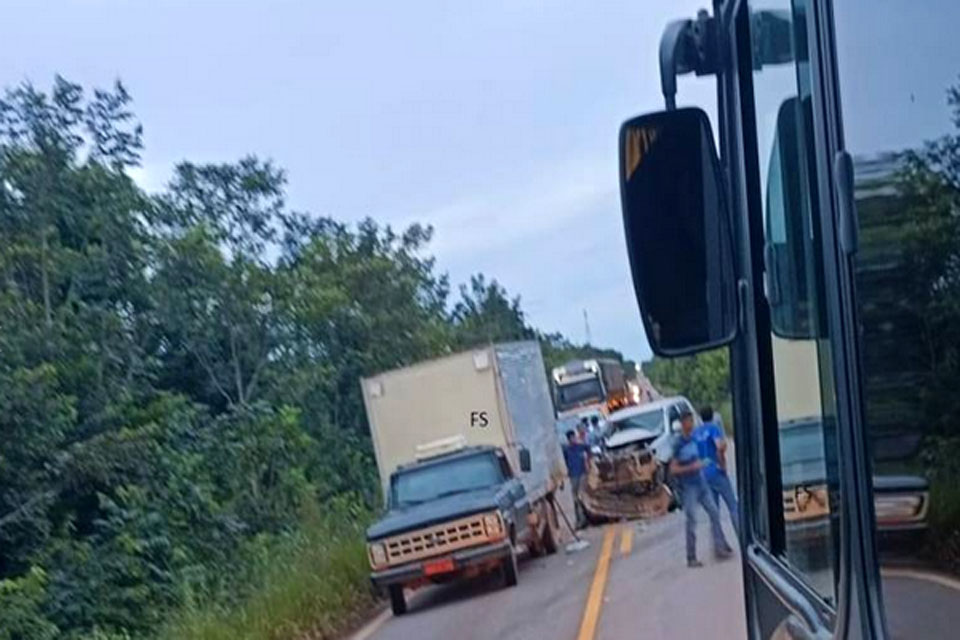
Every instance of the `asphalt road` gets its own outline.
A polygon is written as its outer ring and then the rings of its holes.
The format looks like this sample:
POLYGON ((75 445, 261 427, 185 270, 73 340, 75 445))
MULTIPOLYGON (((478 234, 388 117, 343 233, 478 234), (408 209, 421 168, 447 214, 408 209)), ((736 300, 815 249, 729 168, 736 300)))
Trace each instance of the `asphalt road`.
MULTIPOLYGON (((352 640, 426 640, 443 637, 464 640, 608 640, 709 638, 713 640, 743 640, 746 634, 739 549, 737 557, 721 562, 712 559, 706 515, 699 511, 698 549, 703 568, 689 569, 685 566, 683 513, 679 511, 654 520, 606 525, 580 533, 591 545, 583 551, 521 561, 519 585, 506 590, 493 575, 453 585, 426 588, 408 595, 409 613, 396 619, 387 611, 353 636, 352 640)), ((885 566, 882 570, 885 609, 891 640, 951 640, 960 636, 960 580, 941 574, 931 567, 885 566)), ((827 570, 805 572, 808 580, 824 594, 832 591, 833 575, 827 570)), ((722 519, 729 542, 736 542, 726 509, 721 506, 722 519)), ((568 514, 573 510, 569 495, 560 496, 568 514)), ((565 533, 563 544, 572 539, 565 533)))
MULTIPOLYGON (((352 640, 423 640, 446 637, 461 640, 602 640, 696 638, 740 640, 746 637, 739 559, 716 562, 709 551, 707 523, 700 523, 698 542, 703 568, 687 569, 684 562, 682 514, 678 512, 653 521, 607 525, 582 532, 591 545, 583 551, 521 562, 520 585, 505 590, 494 575, 448 586, 427 588, 410 595, 410 612, 397 619, 387 612, 356 634, 352 640)), ((924 570, 898 568, 883 570, 888 627, 893 640, 946 640, 954 638, 960 625, 960 581, 924 570)), ((725 511, 724 522, 730 541, 734 540, 725 511)))
MULTIPOLYGON (((680 511, 652 521, 608 525, 588 530, 583 535, 592 543, 588 549, 569 554, 562 550, 552 557, 529 560, 521 564, 520 585, 505 590, 494 576, 447 586, 427 588, 410 595, 409 614, 396 618, 386 613, 356 636, 354 640, 415 640, 438 638, 489 640, 611 640, 627 638, 702 638, 739 640, 745 637, 740 567, 738 560, 713 561, 706 521, 700 523, 699 548, 704 567, 690 570, 685 566, 683 520, 680 511)), ((729 540, 735 540, 725 512, 729 540)))
POLYGON ((892 640, 953 640, 960 636, 960 580, 932 571, 921 569, 888 568, 881 571, 888 630, 892 640))

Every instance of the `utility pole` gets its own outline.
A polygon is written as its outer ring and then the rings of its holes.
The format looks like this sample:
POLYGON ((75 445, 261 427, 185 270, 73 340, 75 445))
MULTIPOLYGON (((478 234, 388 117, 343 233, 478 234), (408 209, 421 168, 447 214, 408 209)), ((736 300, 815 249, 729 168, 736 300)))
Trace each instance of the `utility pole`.
POLYGON ((585 328, 586 341, 586 345, 591 345, 592 343, 591 334, 588 316, 587 310, 584 307, 583 313, 585 328))

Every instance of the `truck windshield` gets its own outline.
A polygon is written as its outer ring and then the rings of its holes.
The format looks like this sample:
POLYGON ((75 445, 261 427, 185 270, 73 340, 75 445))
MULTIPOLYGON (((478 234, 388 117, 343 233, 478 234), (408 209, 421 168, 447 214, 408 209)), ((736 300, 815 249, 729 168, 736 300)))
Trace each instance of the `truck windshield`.
POLYGON ((780 445, 782 474, 782 482, 787 487, 799 484, 817 483, 826 481, 826 466, 823 447, 823 434, 821 425, 818 421, 789 426, 780 430, 780 445))
POLYGON ((557 401, 558 409, 561 410, 592 402, 599 402, 603 400, 603 391, 599 379, 593 378, 563 385, 557 387, 557 401))
POLYGON ((394 506, 403 507, 430 501, 444 496, 468 492, 500 484, 503 478, 499 463, 492 453, 468 457, 456 458, 449 461, 407 470, 395 476, 392 485, 391 501, 394 506))

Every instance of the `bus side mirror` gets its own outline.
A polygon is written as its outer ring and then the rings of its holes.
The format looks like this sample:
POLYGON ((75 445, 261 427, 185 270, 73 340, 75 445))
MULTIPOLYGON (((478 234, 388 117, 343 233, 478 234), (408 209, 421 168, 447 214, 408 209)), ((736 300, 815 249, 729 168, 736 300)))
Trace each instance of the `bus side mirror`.
POLYGON ((700 109, 686 108, 640 116, 624 123, 619 136, 621 199, 626 240, 634 287, 648 341, 656 355, 673 356, 689 354, 729 344, 736 335, 738 315, 732 228, 711 128, 706 114, 700 109))
POLYGON ((532 467, 531 460, 531 455, 529 450, 525 447, 521 447, 518 452, 520 468, 522 472, 526 473, 530 472, 532 467))

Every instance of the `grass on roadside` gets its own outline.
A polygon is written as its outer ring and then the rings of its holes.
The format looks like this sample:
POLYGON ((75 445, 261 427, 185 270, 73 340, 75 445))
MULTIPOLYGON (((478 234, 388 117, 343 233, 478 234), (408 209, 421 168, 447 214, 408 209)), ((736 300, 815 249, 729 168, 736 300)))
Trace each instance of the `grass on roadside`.
POLYGON ((276 549, 271 549, 269 561, 264 564, 249 597, 235 606, 197 605, 184 611, 159 634, 159 640, 315 640, 334 638, 374 606, 375 600, 368 582, 369 569, 361 524, 356 518, 344 518, 331 514, 316 514, 306 517, 303 529, 276 549))

